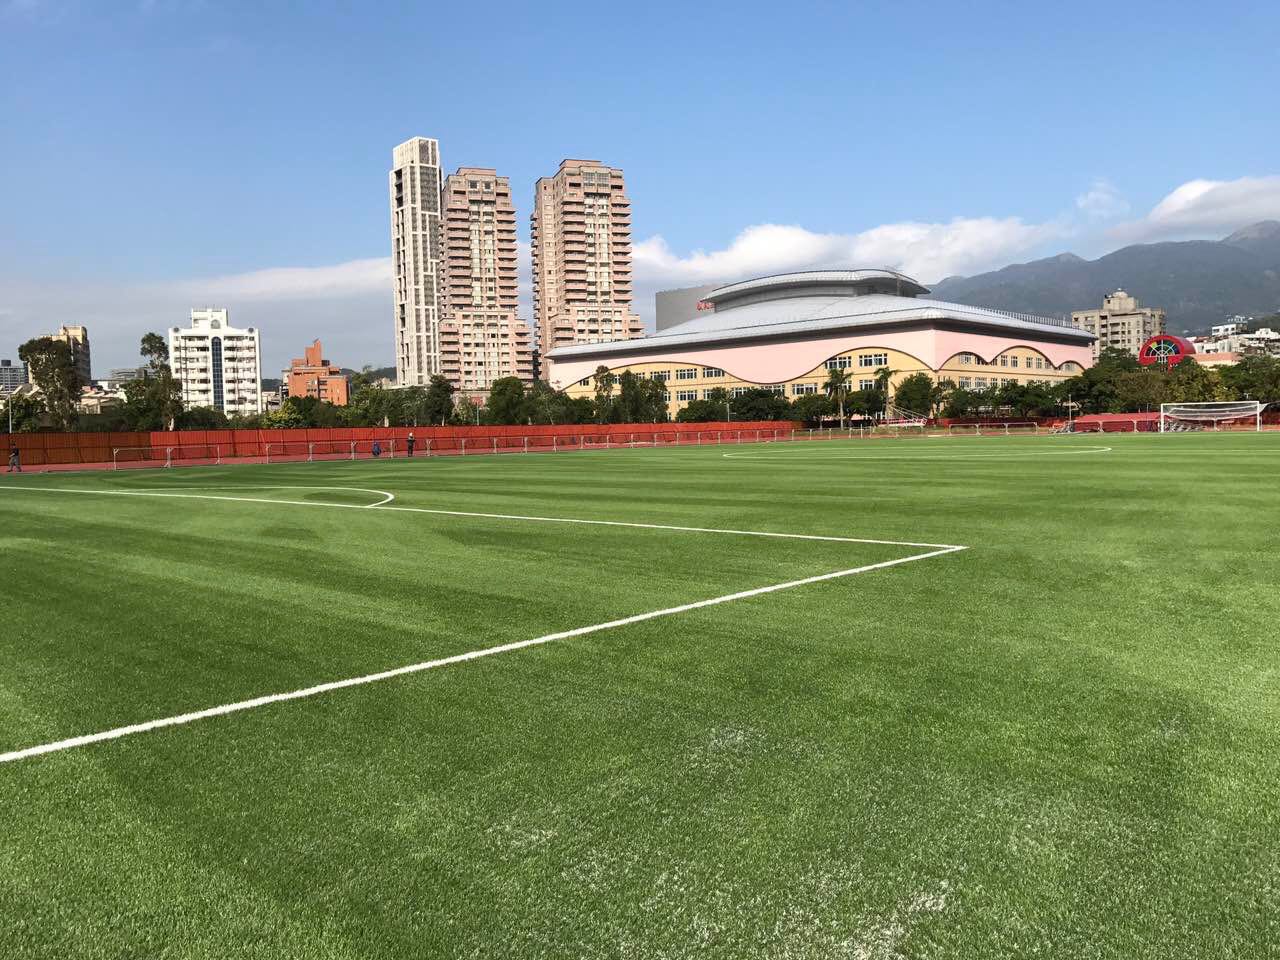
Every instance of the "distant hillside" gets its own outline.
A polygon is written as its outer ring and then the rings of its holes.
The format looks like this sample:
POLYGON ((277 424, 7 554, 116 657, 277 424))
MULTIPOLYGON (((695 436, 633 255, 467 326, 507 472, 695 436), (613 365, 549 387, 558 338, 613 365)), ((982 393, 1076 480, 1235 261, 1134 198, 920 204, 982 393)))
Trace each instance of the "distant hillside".
MULTIPOLYGON (((374 368, 369 371, 374 379, 389 379, 394 380, 396 375, 396 370, 393 365, 388 367, 374 368)), ((349 377, 362 372, 362 371, 349 368, 342 368, 341 372, 349 377)))
POLYGON ((1280 310, 1280 221, 1263 221, 1242 229, 1219 241, 1190 241, 1131 245, 1092 261, 1068 253, 975 276, 947 278, 932 287, 931 297, 962 303, 1057 316, 1100 305, 1105 294, 1122 287, 1145 305, 1165 308, 1170 332, 1197 332, 1234 314, 1261 316, 1280 310))

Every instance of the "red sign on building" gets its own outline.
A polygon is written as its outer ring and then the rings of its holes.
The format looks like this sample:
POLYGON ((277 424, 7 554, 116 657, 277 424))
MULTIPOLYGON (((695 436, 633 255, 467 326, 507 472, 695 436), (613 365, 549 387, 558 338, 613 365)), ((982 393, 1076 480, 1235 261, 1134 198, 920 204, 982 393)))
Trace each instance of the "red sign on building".
POLYGON ((1183 338, 1168 334, 1159 334, 1147 340, 1142 346, 1138 355, 1139 363, 1145 366, 1158 365, 1169 367, 1175 366, 1183 360, 1194 355, 1196 351, 1194 345, 1183 338))

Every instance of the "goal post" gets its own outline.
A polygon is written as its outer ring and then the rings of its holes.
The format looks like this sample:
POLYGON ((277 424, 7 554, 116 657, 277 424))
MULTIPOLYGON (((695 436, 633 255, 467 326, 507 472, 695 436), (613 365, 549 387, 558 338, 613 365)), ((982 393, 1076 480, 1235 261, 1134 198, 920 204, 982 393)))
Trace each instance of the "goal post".
POLYGON ((1261 432, 1261 415, 1267 404, 1257 401, 1220 401, 1222 402, 1162 403, 1160 409, 1159 432, 1183 432, 1204 430, 1239 429, 1250 429, 1261 432))
POLYGON ((350 441, 350 459, 393 459, 404 454, 397 447, 397 442, 394 438, 350 441))

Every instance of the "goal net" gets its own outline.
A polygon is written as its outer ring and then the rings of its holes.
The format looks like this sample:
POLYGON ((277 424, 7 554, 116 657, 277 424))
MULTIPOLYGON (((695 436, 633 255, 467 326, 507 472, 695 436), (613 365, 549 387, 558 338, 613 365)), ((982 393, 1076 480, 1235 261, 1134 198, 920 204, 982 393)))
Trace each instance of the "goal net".
POLYGON ((1251 429, 1257 431, 1261 430, 1261 415, 1266 404, 1256 401, 1233 401, 1229 402, 1161 403, 1159 429, 1160 433, 1230 429, 1251 429))
POLYGON ((886 403, 885 414, 881 425, 896 427, 915 427, 922 428, 928 423, 928 416, 901 407, 892 402, 886 403))

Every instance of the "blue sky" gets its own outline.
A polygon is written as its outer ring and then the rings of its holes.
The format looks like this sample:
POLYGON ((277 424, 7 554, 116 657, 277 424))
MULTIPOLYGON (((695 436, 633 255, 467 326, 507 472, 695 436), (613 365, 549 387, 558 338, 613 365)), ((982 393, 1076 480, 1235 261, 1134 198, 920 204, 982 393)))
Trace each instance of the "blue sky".
POLYGON ((964 4, 625 4, 341 4, 0 0, 0 356, 11 356, 20 340, 63 322, 87 322, 95 341, 95 370, 129 362, 142 332, 181 322, 190 306, 216 302, 263 329, 269 368, 278 367, 316 335, 343 364, 391 361, 386 174, 392 145, 415 134, 439 138, 445 166, 492 165, 511 178, 523 238, 534 180, 567 156, 593 157, 624 168, 633 200, 639 313, 650 314, 654 289, 806 265, 895 265, 931 281, 1069 249, 1092 257, 1129 241, 1220 235, 1247 221, 1280 215, 1279 13, 1266 4, 964 4))

